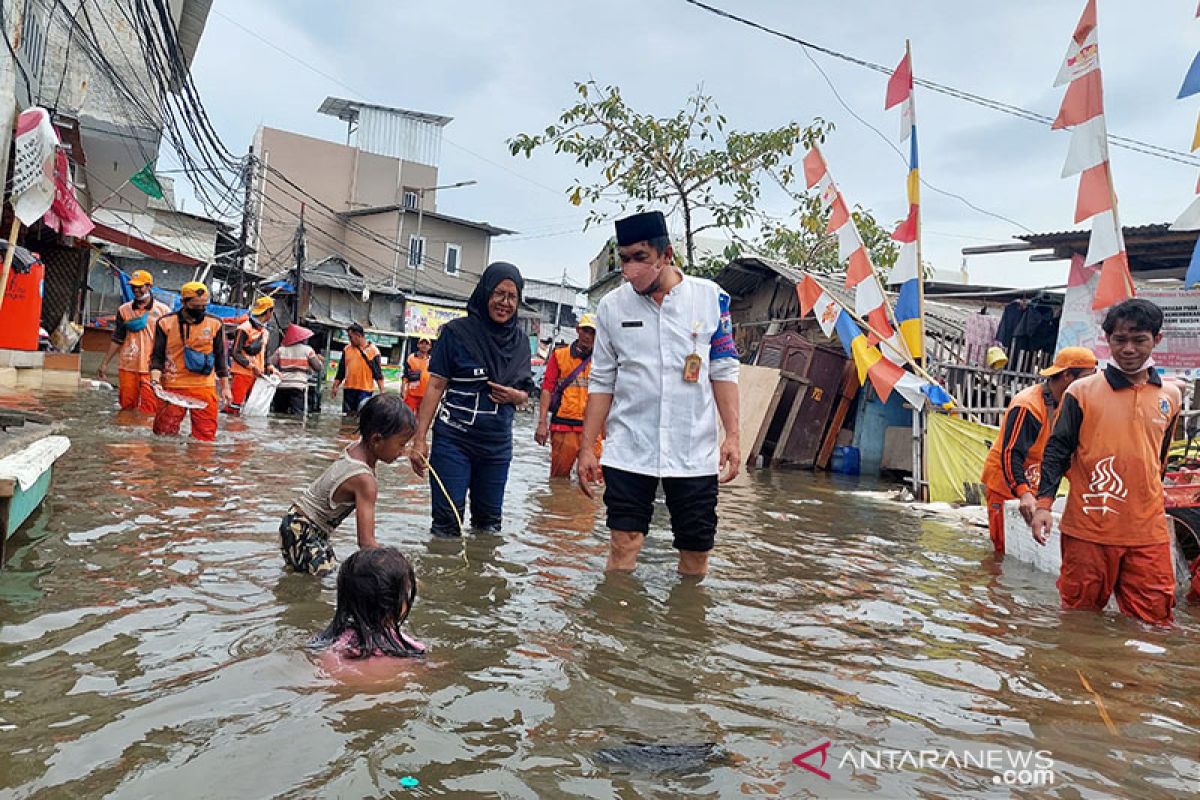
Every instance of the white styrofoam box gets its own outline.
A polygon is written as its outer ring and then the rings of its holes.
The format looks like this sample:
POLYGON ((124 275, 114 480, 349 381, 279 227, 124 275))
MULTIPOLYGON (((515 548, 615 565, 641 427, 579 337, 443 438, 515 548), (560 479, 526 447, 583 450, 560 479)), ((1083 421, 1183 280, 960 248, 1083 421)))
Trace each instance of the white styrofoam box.
POLYGON ((1042 571, 1058 576, 1061 566, 1061 539, 1058 525, 1065 498, 1059 498, 1055 505, 1054 516, 1054 524, 1045 545, 1040 545, 1034 540, 1031 529, 1019 512, 1019 501, 1015 499, 1006 501, 1004 505, 1004 526, 1005 556, 1025 562, 1042 571))
MULTIPOLYGON (((1054 525, 1044 546, 1040 545, 1034 540, 1031 529, 1019 512, 1019 500, 1007 500, 1004 505, 1005 556, 1014 558, 1057 577, 1061 569, 1061 538, 1058 526, 1066 499, 1061 497, 1056 500, 1054 511, 1054 525)), ((1170 548, 1177 586, 1180 591, 1186 591, 1191 579, 1175 538, 1173 519, 1167 516, 1171 544, 1170 548)))

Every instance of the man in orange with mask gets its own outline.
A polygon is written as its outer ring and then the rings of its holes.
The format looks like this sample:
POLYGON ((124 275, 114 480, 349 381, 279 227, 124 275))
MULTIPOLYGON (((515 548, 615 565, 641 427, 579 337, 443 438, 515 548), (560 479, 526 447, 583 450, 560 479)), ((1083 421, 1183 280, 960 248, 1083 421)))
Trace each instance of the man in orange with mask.
POLYGON ((1057 409, 1067 388, 1078 378, 1090 375, 1096 371, 1097 359, 1091 350, 1081 347, 1065 347, 1056 354, 1053 365, 1040 371, 1048 380, 1025 389, 1014 396, 1004 415, 999 435, 989 451, 982 476, 987 492, 989 533, 997 554, 1005 553, 1003 504, 1010 499, 1019 499, 1021 513, 1027 523, 1031 522, 1036 503, 1042 454, 1051 433, 1057 409))
MULTIPOLYGON (((227 404, 231 401, 229 374, 222 322, 205 312, 210 298, 207 287, 201 282, 188 282, 180 290, 182 308, 158 321, 150 363, 151 386, 159 386, 173 394, 205 403, 200 408, 190 408, 192 438, 207 441, 215 439, 218 422, 218 380, 221 401, 227 404)), ((183 418, 190 409, 164 400, 155 417, 153 429, 156 435, 178 434, 183 418)))
POLYGON ((157 413, 158 401, 149 382, 149 362, 157 320, 170 313, 170 309, 164 304, 155 300, 152 295, 153 276, 147 271, 139 270, 134 272, 128 281, 135 299, 118 307, 110 346, 97 371, 97 379, 108 381, 107 367, 119 352, 118 385, 120 408, 124 410, 136 409, 147 414, 157 413))
POLYGON ((1114 593, 1121 613, 1149 623, 1171 624, 1176 589, 1165 510, 1162 474, 1182 402, 1181 393, 1173 383, 1164 383, 1153 365, 1152 351, 1162 337, 1163 312, 1155 305, 1143 299, 1129 299, 1109 309, 1102 325, 1112 357, 1104 372, 1075 382, 1067 391, 1043 457, 1037 510, 1033 514, 1032 531, 1035 540, 1044 546, 1053 523, 1051 507, 1064 474, 1071 484, 1060 526, 1062 566, 1058 583, 1062 608, 1101 611, 1114 593))
POLYGON ((275 304, 272 298, 264 296, 257 299, 250 310, 249 318, 238 326, 231 352, 231 388, 232 402, 226 409, 227 413, 238 414, 251 391, 257 378, 275 372, 274 367, 264 365, 269 334, 266 324, 270 319, 275 304))
MULTIPOLYGON (((596 330, 595 316, 591 313, 582 315, 576 327, 577 338, 574 343, 555 348, 547 360, 539 404, 539 419, 535 433, 535 442, 544 446, 549 439, 551 447, 550 477, 569 477, 578 455, 582 435, 584 414, 588 396, 588 387, 596 330)), ((598 459, 602 453, 602 443, 598 439, 594 450, 598 459)))
POLYGON ((432 341, 428 338, 421 337, 417 343, 417 352, 410 354, 406 360, 406 368, 402 388, 402 392, 405 402, 414 413, 418 413, 429 381, 429 363, 432 341))

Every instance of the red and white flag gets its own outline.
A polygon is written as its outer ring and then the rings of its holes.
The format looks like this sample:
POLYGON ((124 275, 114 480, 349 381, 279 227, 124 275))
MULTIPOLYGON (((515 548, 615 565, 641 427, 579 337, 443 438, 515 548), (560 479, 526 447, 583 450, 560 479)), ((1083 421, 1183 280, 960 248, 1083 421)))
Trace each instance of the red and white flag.
POLYGON ((1076 223, 1091 219, 1089 247, 1083 266, 1100 265, 1101 274, 1093 301, 1093 309, 1106 308, 1135 295, 1117 210, 1117 201, 1108 153, 1102 81, 1099 57, 1096 0, 1087 0, 1068 47, 1068 51, 1055 82, 1056 87, 1067 83, 1067 89, 1052 128, 1071 128, 1071 142, 1062 173, 1063 177, 1080 175, 1074 218, 1076 223))

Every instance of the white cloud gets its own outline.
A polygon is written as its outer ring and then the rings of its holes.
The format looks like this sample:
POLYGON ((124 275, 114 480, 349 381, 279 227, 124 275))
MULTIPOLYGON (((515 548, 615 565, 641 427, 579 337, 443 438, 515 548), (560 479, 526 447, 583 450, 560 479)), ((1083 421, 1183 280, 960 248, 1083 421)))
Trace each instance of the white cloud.
MULTIPOLYGON (((328 4, 218 0, 213 7, 363 94, 359 99, 451 115, 440 171, 447 181, 477 179, 479 185, 440 198, 443 210, 521 230, 523 236, 497 240, 493 255, 515 261, 535 277, 555 278, 565 266, 575 281, 585 281, 587 263, 608 235, 607 229, 578 233, 584 214, 565 200, 577 167, 568 157, 539 153, 531 160, 511 158, 504 141, 517 132, 540 130, 574 100, 573 81, 588 79, 619 86, 634 107, 668 115, 701 83, 738 129, 761 129, 820 116, 838 124, 824 151, 849 203, 869 207, 886 224, 904 215, 904 164, 882 139, 848 114, 798 47, 676 1, 619 0, 586 6, 549 0, 502 3, 474 0, 445 3, 360 2, 341 6, 333 18, 328 4)), ((864 59, 894 67, 911 37, 917 76, 1055 116, 1062 93, 1050 86, 1083 3, 1027 0, 982 4, 916 0, 907 3, 845 2, 827 6, 782 0, 724 1, 729 10, 864 59)), ((922 175, 933 184, 1040 232, 1072 228, 1076 181, 1059 179, 1069 135, 918 88, 922 175)), ((1100 40, 1110 132, 1184 149, 1189 141, 1198 104, 1173 100, 1195 49, 1196 22, 1181 5, 1104 2, 1100 10, 1100 40)), ((315 112, 324 96, 354 94, 257 41, 213 13, 193 69, 211 115, 229 145, 243 150, 260 123, 335 139, 345 136, 340 123, 315 112)), ((1114 148, 1112 163, 1125 224, 1171 221, 1190 200, 1196 169, 1114 148)), ((926 226, 925 256, 943 270, 957 270, 962 246, 1009 239, 1019 228, 971 210, 958 201, 927 190, 922 195, 926 226)), ((894 141, 898 124, 894 113, 882 110, 885 76, 817 54, 841 96, 864 119, 894 141)), ((1010 260, 995 270, 979 257, 971 263, 972 281, 993 273, 1016 284, 1037 283, 1057 266, 1010 260)), ((766 207, 782 216, 789 208, 779 193, 767 193, 766 207)))

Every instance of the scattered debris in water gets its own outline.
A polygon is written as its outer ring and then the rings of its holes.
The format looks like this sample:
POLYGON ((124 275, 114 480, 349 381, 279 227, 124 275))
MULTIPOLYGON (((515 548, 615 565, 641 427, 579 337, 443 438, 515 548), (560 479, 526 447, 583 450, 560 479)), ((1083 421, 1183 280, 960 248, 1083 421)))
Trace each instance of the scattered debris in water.
POLYGON ((714 742, 673 745, 652 744, 635 742, 627 745, 602 749, 596 752, 595 757, 598 762, 627 768, 635 771, 658 772, 684 772, 708 765, 729 763, 731 759, 729 752, 714 742))

